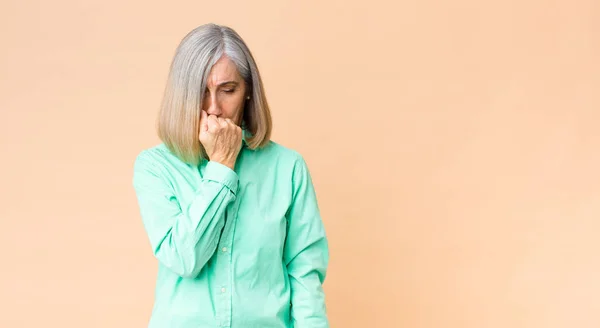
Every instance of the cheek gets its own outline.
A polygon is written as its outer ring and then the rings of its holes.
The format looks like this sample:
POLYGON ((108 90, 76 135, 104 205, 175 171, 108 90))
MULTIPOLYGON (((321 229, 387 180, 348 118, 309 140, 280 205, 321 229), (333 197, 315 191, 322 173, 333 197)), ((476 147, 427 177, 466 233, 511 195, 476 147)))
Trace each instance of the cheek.
POLYGON ((227 100, 223 102, 223 111, 227 113, 229 117, 230 116, 234 116, 243 109, 243 98, 241 97, 231 97, 231 99, 227 99, 227 100))

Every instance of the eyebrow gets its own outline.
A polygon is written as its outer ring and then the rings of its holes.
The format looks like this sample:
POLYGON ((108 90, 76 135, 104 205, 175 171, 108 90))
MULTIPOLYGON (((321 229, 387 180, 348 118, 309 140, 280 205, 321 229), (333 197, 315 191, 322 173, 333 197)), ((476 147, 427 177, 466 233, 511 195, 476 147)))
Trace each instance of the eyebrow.
POLYGON ((229 84, 235 84, 237 86, 239 83, 236 81, 235 81, 231 80, 233 81, 228 81, 222 82, 217 85, 217 87, 219 87, 229 84))

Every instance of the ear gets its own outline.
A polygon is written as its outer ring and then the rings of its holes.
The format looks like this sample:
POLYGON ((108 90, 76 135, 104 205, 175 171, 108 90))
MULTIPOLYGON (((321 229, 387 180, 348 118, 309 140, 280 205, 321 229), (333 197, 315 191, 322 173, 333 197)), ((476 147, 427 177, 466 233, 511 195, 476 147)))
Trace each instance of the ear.
POLYGON ((252 96, 252 92, 251 83, 248 83, 246 80, 245 85, 245 93, 244 97, 245 101, 249 101, 250 100, 252 96))

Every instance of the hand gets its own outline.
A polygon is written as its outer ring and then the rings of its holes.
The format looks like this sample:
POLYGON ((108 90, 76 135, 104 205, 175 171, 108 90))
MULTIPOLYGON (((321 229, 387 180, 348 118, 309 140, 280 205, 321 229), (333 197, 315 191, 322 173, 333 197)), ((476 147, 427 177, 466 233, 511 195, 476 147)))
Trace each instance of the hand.
POLYGON ((242 131, 240 127, 236 125, 233 121, 227 118, 223 119, 213 115, 209 115, 202 109, 200 124, 199 140, 204 147, 208 156, 210 161, 215 161, 227 166, 233 170, 235 165, 236 160, 241 148, 242 142, 242 131))

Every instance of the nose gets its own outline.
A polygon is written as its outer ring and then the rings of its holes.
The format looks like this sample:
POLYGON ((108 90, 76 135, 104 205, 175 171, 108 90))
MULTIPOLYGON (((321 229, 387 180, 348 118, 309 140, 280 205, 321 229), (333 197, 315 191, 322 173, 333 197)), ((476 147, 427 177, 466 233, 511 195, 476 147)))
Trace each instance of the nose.
POLYGON ((206 91, 204 97, 204 109, 207 113, 209 115, 214 115, 218 116, 221 115, 221 108, 218 101, 216 93, 212 93, 208 91, 206 91))

